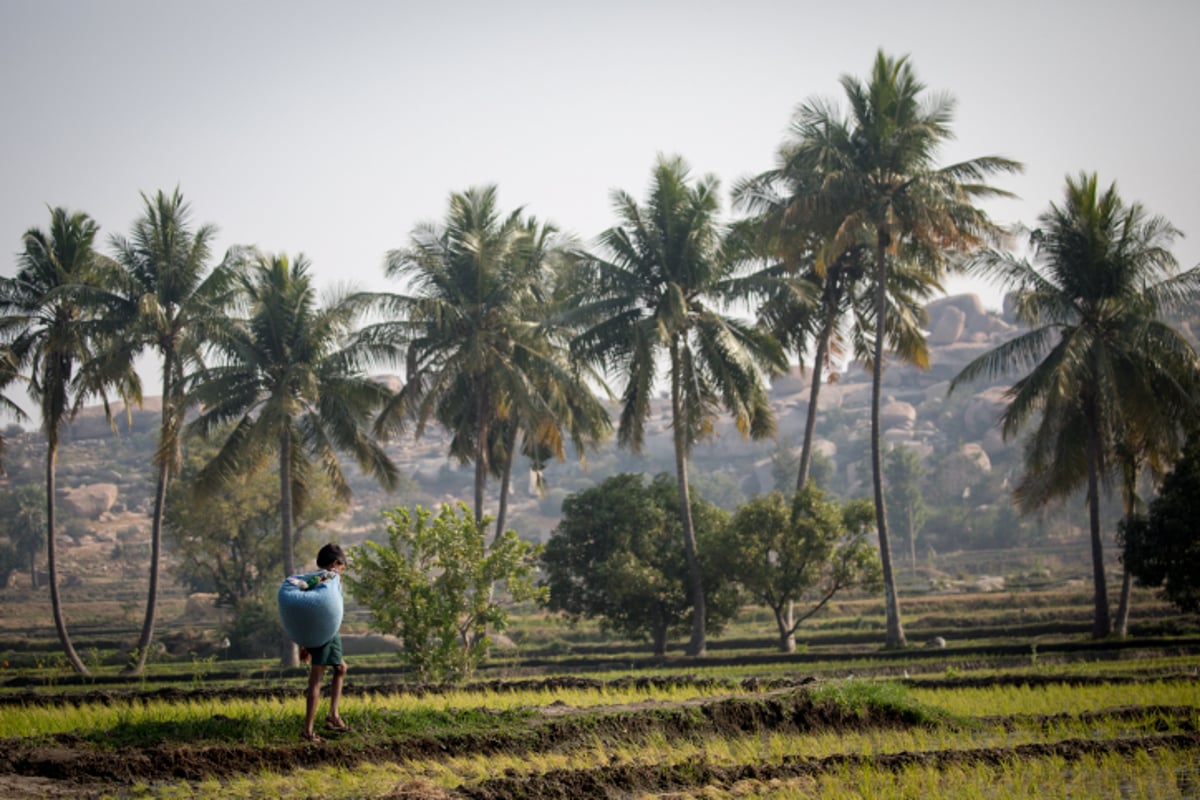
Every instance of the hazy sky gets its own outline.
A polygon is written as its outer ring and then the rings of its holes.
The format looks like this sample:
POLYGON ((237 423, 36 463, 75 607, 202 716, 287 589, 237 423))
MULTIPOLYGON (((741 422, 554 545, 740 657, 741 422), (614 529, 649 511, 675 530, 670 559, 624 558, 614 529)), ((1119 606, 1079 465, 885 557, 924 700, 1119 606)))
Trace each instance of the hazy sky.
MULTIPOLYGON (((1031 223, 1051 200, 1059 201, 1066 174, 1089 169, 1190 234, 1175 250, 1184 267, 1200 262, 1200 138, 1197 39, 1200 5, 1191 0, 1021 2, 806 2, 802 0, 545 2, 171 2, 167 0, 0 0, 0 274, 12 275, 23 230, 48 224, 47 204, 85 211, 102 225, 102 236, 126 232, 142 208, 139 193, 180 187, 197 221, 219 225, 218 253, 235 243, 308 256, 320 283, 385 288, 381 265, 386 250, 405 245, 415 222, 442 218, 449 192, 496 182, 504 209, 520 207, 588 240, 613 223, 609 192, 620 187, 641 199, 657 152, 682 155, 697 173, 716 173, 726 190, 735 179, 769 168, 796 105, 813 96, 840 99, 840 75, 866 76, 877 48, 910 58, 925 85, 957 98, 956 139, 942 161, 995 154, 1024 161, 1027 172, 996 181, 1021 197, 988 206, 997 221, 1031 223)), ((975 285, 993 307, 999 295, 975 285)))

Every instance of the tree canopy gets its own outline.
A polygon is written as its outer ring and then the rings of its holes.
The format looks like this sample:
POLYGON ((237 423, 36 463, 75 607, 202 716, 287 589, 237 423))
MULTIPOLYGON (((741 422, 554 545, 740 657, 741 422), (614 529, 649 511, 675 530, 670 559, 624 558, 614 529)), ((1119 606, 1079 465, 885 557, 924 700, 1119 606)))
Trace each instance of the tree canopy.
MULTIPOLYGON (((570 495, 563 502, 563 516, 551 535, 542 558, 549 592, 548 607, 574 618, 598 619, 604 628, 635 639, 651 639, 656 656, 665 654, 668 636, 687 631, 692 612, 691 576, 681 544, 681 527, 676 487, 668 475, 660 474, 647 484, 641 475, 623 473, 607 479, 595 487, 570 495)), ((706 623, 711 631, 718 631, 736 610, 736 598, 714 545, 729 515, 701 499, 694 499, 693 512, 710 610, 706 623)))

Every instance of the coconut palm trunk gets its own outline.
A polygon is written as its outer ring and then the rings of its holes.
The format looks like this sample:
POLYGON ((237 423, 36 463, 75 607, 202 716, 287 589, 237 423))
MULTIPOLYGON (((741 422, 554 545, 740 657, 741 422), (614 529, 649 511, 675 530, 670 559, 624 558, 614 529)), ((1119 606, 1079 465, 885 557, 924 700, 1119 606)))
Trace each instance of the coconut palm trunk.
POLYGON ((875 292, 876 302, 876 327, 872 371, 871 428, 871 454, 876 521, 885 592, 886 642, 889 648, 902 648, 907 645, 900 617, 900 610, 894 574, 883 483, 882 440, 880 412, 887 304, 887 274, 886 251, 890 238, 886 225, 879 225, 876 246, 875 292))
POLYGON ((47 548, 49 585, 53 618, 57 634, 66 656, 73 669, 82 675, 91 674, 74 649, 66 625, 59 589, 55 536, 56 530, 55 498, 56 494, 56 467, 58 448, 56 437, 48 444, 46 468, 47 506, 47 548))
MULTIPOLYGON (((1126 448, 1122 448, 1122 481, 1123 519, 1127 525, 1132 520, 1138 503, 1137 484, 1141 466, 1136 456, 1130 457, 1130 453, 1126 448)), ((1132 574, 1123 558, 1122 581, 1117 613, 1114 623, 1114 632, 1121 640, 1127 637, 1131 607, 1132 574)))
POLYGON ((832 318, 836 313, 836 309, 830 309, 823 325, 818 339, 811 379, 809 399, 796 486, 797 496, 802 492, 808 480, 811 467, 813 444, 824 365, 828 355, 834 322, 832 318))
MULTIPOLYGON (((160 451, 157 456, 158 466, 153 514, 151 522, 151 552, 149 568, 149 581, 143 625, 136 647, 136 659, 127 667, 126 673, 137 675, 142 673, 146 665, 155 627, 161 558, 162 528, 166 505, 166 494, 171 472, 169 460, 161 448, 166 444, 160 441, 160 451)), ((162 419, 161 432, 176 429, 170 423, 172 388, 169 370, 164 366, 161 415, 162 419)))
POLYGON ((1094 593, 1094 617, 1092 639, 1103 639, 1111 633, 1111 629, 1101 531, 1099 478, 1101 454, 1101 445, 1094 398, 1088 396, 1085 400, 1088 419, 1087 486, 1087 498, 1089 513, 1089 526, 1093 571, 1094 593))
POLYGON ((691 506, 687 464, 688 450, 685 431, 685 414, 682 403, 681 374, 682 367, 678 344, 672 339, 670 354, 672 364, 671 383, 672 421, 677 484, 680 508, 680 518, 691 584, 693 611, 691 636, 685 651, 690 656, 703 656, 706 652, 706 605, 691 506))
MULTIPOLYGON (((284 574, 289 576, 295 573, 295 560, 293 530, 292 454, 292 441, 290 431, 286 425, 279 438, 280 516, 284 574)), ((285 667, 294 667, 299 665, 298 653, 295 644, 284 635, 281 641, 281 665, 285 667)))
POLYGON ((507 520, 508 500, 511 489, 511 482, 513 466, 515 458, 515 451, 520 427, 513 423, 509 425, 507 433, 503 469, 500 482, 498 508, 495 530, 495 538, 499 538, 504 531, 507 520))
POLYGON ((489 400, 486 384, 486 376, 479 376, 476 381, 476 410, 478 425, 475 458, 474 497, 474 510, 476 523, 481 525, 484 515, 485 491, 489 468, 488 443, 490 432, 490 417, 489 400))

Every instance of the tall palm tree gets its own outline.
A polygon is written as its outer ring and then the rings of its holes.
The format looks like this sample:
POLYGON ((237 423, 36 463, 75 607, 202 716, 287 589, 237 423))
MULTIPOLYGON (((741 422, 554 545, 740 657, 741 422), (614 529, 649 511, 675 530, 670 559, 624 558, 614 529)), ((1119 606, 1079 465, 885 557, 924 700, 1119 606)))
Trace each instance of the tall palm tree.
POLYGON ((780 371, 786 366, 782 348, 766 333, 722 312, 725 303, 735 299, 743 262, 729 256, 719 220, 718 182, 710 175, 691 182, 687 164, 679 157, 660 157, 654 168, 645 206, 621 190, 613 192, 613 206, 621 223, 599 235, 600 253, 589 256, 583 266, 595 273, 588 298, 582 298, 573 316, 593 322, 574 339, 575 354, 624 379, 617 440, 637 452, 641 448, 661 359, 667 370, 681 521, 690 576, 694 613, 688 654, 705 654, 705 600, 692 517, 687 462, 694 444, 711 436, 716 415, 722 407, 732 413, 740 432, 756 439, 774 434, 775 424, 761 370, 780 371))
MULTIPOLYGON (((363 295, 384 318, 360 331, 360 339, 380 355, 403 356, 406 382, 378 418, 377 431, 402 433, 413 420, 418 437, 431 420, 442 424, 451 434, 450 454, 464 463, 474 463, 474 510, 477 521, 484 519, 484 496, 489 475, 510 476, 518 432, 524 430, 528 447, 548 445, 559 456, 565 435, 576 437, 576 445, 604 428, 604 412, 567 360, 560 335, 546 324, 546 306, 553 283, 548 265, 557 250, 553 228, 523 217, 520 209, 504 216, 499 210, 495 185, 452 194, 443 224, 422 223, 411 234, 409 247, 388 252, 386 274, 406 279, 410 293, 363 295)), ((508 477, 502 479, 501 504, 506 500, 508 477)))
POLYGON ((938 167, 938 149, 952 137, 953 100, 943 93, 928 97, 906 57, 895 59, 878 51, 868 82, 846 75, 841 80, 850 111, 844 118, 834 105, 812 100, 798 108, 792 128, 797 145, 793 156, 819 175, 819 184, 795 200, 796 212, 840 219, 834 240, 836 253, 859 241, 864 229, 869 233, 874 258, 875 328, 872 345, 871 453, 877 528, 884 576, 888 647, 906 646, 895 584, 883 484, 880 402, 888 329, 894 318, 887 313, 889 278, 900 254, 920 253, 920 261, 937 275, 953 252, 970 250, 999 232, 976 203, 981 199, 1009 194, 983 182, 989 175, 1020 170, 1019 163, 992 155, 938 167))
POLYGON ((1192 347, 1163 317, 1194 302, 1200 290, 1200 267, 1180 274, 1169 248, 1179 232, 1162 217, 1150 216, 1140 204, 1126 205, 1113 185, 1101 192, 1095 174, 1082 174, 1075 179, 1068 177, 1063 206, 1051 204, 1028 239, 1037 263, 989 250, 977 259, 977 269, 1015 289, 1015 314, 1031 329, 969 363, 952 382, 951 390, 982 375, 998 376, 1012 370, 1030 370, 1008 390, 1008 403, 999 420, 1006 438, 1036 419, 1026 456, 1026 473, 1014 492, 1021 508, 1031 510, 1086 485, 1094 585, 1093 638, 1107 637, 1111 630, 1100 526, 1100 485, 1119 466, 1118 445, 1135 445, 1144 456, 1155 456, 1178 437, 1177 425, 1196 414, 1195 381, 1199 362, 1192 347))
POLYGON ((39 406, 42 432, 47 439, 46 476, 46 513, 48 569, 53 620, 64 652, 72 667, 82 674, 90 674, 70 642, 58 586, 55 509, 57 456, 62 432, 88 399, 100 397, 108 413, 107 390, 116 389, 126 401, 140 399, 140 387, 130 362, 113 357, 120 330, 119 305, 108 289, 119 281, 115 266, 93 249, 99 227, 87 214, 70 212, 60 207, 52 209, 49 231, 32 228, 25 233, 16 276, 0 280, 0 333, 7 341, 16 368, 28 371, 30 395, 39 406))
MULTIPOLYGON (((350 453, 365 472, 390 489, 396 486, 398 471, 369 430, 369 421, 390 396, 388 389, 362 372, 370 354, 351 337, 359 308, 349 297, 339 298, 320 308, 304 256, 298 256, 293 263, 284 255, 256 254, 238 276, 249 314, 242 324, 230 325, 214 342, 220 361, 197 375, 193 398, 203 408, 192 426, 207 435, 226 423, 235 423, 216 456, 199 474, 199 486, 212 490, 273 456, 278 460, 284 574, 294 573, 294 517, 305 503, 314 462, 325 474, 340 501, 348 501, 351 491, 340 464, 339 453, 350 453)), ((297 653, 290 642, 283 643, 283 663, 295 666, 297 653)))
MULTIPOLYGON (((788 350, 802 360, 805 352, 814 347, 807 414, 796 481, 797 496, 805 488, 810 470, 820 391, 826 371, 852 348, 859 361, 870 362, 870 332, 874 330, 874 293, 870 284, 872 254, 867 230, 861 230, 859 243, 851 242, 840 229, 843 219, 821 215, 816 208, 803 209, 805 199, 819 186, 820 178, 804 155, 804 142, 792 138, 779 149, 776 168, 740 182, 733 191, 734 203, 754 214, 747 220, 756 249, 775 263, 757 275, 758 321, 788 350)), ((939 287, 934 275, 912 260, 900 259, 889 272, 889 349, 902 359, 919 367, 928 367, 928 352, 922 329, 925 322, 923 303, 939 287)))
POLYGON ((190 224, 190 209, 177 188, 170 196, 160 191, 152 198, 143 195, 144 213, 134 224, 129 238, 112 237, 117 261, 123 266, 128 283, 124 290, 131 303, 130 315, 135 321, 128 342, 134 348, 150 347, 160 357, 162 374, 159 444, 155 456, 158 471, 152 520, 148 599, 135 660, 128 670, 136 675, 144 669, 155 625, 163 521, 168 484, 180 471, 182 425, 188 399, 185 389, 185 375, 202 364, 202 350, 227 319, 225 312, 232 284, 230 271, 222 267, 211 271, 208 262, 216 229, 208 224, 193 231, 190 224))

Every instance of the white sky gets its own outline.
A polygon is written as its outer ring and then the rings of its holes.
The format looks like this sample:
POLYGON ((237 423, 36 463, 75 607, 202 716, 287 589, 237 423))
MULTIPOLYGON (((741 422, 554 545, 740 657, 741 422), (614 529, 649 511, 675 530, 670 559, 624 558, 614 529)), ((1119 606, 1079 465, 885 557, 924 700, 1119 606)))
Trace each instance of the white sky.
MULTIPOLYGON (((737 178, 768 169, 796 105, 814 95, 841 100, 840 74, 867 75, 876 49, 909 57, 926 86, 957 98, 956 137, 943 162, 996 153, 1026 162, 1026 174, 996 180, 1021 197, 988 207, 998 222, 1030 222, 1062 193, 1065 175, 1088 169, 1192 235, 1175 249, 1184 267, 1200 262, 1200 133, 1197 53, 1200 5, 1191 0, 948 1, 811 3, 803 0, 542 2, 263 2, 143 0, 0 0, 0 275, 12 275, 24 230, 48 225, 48 204, 86 211, 102 225, 102 237, 126 232, 142 208, 139 193, 180 187, 198 222, 219 225, 218 254, 233 243, 309 256, 320 284, 397 289, 381 277, 384 252, 405 245, 415 222, 442 218, 449 192, 495 182, 505 210, 518 206, 588 240, 613 223, 609 192, 618 187, 642 198, 656 153, 681 154, 697 173, 715 172, 727 190, 737 178)), ((988 287, 956 281, 952 291, 978 290, 994 308, 1000 296, 988 287)))

